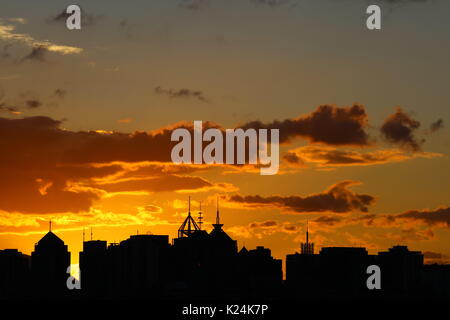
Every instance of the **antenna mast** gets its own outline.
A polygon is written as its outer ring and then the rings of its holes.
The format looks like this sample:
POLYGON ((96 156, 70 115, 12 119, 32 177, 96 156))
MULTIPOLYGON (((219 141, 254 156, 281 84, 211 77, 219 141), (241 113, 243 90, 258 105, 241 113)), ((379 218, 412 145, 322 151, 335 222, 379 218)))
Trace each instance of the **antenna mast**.
POLYGON ((202 210, 202 203, 200 200, 199 204, 200 208, 199 207, 198 220, 199 230, 201 230, 203 222, 202 219, 203 221, 202 210))
POLYGON ((186 236, 188 237, 194 233, 200 230, 199 226, 198 225, 192 217, 191 215, 190 206, 190 197, 189 195, 188 206, 188 215, 178 230, 178 237, 181 238, 186 236))
POLYGON ((217 195, 217 205, 216 220, 216 224, 218 224, 219 226, 220 222, 219 207, 219 198, 217 195))
POLYGON ((220 223, 220 219, 219 202, 219 197, 217 197, 217 207, 216 218, 216 222, 217 223, 213 224, 214 229, 216 229, 220 231, 223 225, 223 224, 220 223))

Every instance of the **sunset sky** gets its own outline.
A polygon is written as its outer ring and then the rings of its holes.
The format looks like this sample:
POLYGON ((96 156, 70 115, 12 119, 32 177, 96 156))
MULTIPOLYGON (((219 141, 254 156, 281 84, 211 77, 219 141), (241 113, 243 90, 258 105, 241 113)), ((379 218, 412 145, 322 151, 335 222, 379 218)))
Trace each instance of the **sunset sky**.
POLYGON ((4 0, 0 6, 0 249, 16 248, 29 255, 37 241, 47 232, 49 219, 53 222, 53 231, 68 244, 73 263, 77 263, 84 229, 88 240, 92 226, 93 238, 116 243, 138 232, 175 235, 186 214, 188 198, 191 194, 194 218, 201 200, 207 231, 215 219, 216 197, 220 196, 221 216, 225 232, 249 249, 261 244, 270 248, 277 259, 299 250, 309 220, 310 237, 318 250, 325 246, 365 246, 372 254, 400 243, 424 252, 428 261, 450 261, 450 138, 448 126, 450 119, 450 2, 445 0, 230 0, 76 1, 82 8, 82 30, 67 31, 63 11, 71 2, 51 0, 4 0), (259 168, 227 165, 174 165, 170 158, 170 134, 175 127, 190 127, 195 119, 223 128, 280 128, 280 173, 270 176, 259 175, 259 168), (366 7, 377 3, 383 10, 382 31, 369 31, 366 27, 366 7))

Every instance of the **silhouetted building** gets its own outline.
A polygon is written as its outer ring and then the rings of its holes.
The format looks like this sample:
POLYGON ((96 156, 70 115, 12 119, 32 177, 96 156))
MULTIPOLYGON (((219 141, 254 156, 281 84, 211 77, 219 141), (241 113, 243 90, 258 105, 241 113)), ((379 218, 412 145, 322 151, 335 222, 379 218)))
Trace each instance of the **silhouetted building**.
MULTIPOLYGON (((107 263, 106 267, 107 277, 109 283, 108 290, 108 294, 115 296, 130 296, 139 295, 143 297, 147 297, 157 295, 161 295, 164 285, 168 281, 169 271, 169 244, 167 235, 133 235, 128 239, 123 241, 118 244, 113 244, 108 247, 107 252, 107 263)), ((82 270, 90 268, 82 265, 82 270)))
POLYGON ((37 292, 53 295, 59 295, 67 290, 66 282, 69 275, 67 271, 70 266, 70 254, 67 247, 62 240, 51 231, 51 222, 50 225, 50 231, 41 239, 36 243, 34 252, 32 252, 31 259, 31 268, 34 285, 33 289, 37 292))
POLYGON ((379 252, 378 257, 379 265, 382 271, 382 275, 381 280, 383 289, 396 294, 409 294, 417 292, 420 286, 423 267, 423 253, 416 251, 409 251, 406 246, 394 246, 386 252, 379 252))
POLYGON ((206 296, 210 294, 219 295, 225 295, 236 286, 235 272, 236 268, 237 246, 237 241, 231 239, 227 233, 222 229, 223 225, 220 221, 219 207, 217 202, 216 222, 213 226, 213 230, 209 234, 198 226, 191 216, 190 207, 189 203, 188 216, 181 226, 178 233, 179 237, 173 240, 173 245, 171 249, 174 269, 174 280, 172 283, 172 290, 182 294, 206 296))
POLYGON ((309 233, 308 228, 308 224, 307 222, 306 235, 306 241, 305 243, 301 243, 301 253, 303 254, 310 255, 314 254, 314 243, 310 243, 309 240, 309 233))
POLYGON ((286 256, 286 283, 291 294, 298 296, 325 296, 329 297, 336 296, 354 296, 366 293, 367 289, 366 284, 367 276, 366 271, 368 266, 375 263, 375 257, 368 254, 366 248, 344 247, 323 247, 319 254, 313 254, 313 248, 309 242, 309 233, 307 227, 306 236, 306 242, 301 244, 301 253, 290 254, 286 256))
POLYGON ((19 297, 24 295, 26 296, 30 286, 30 256, 22 253, 15 249, 5 249, 0 251, 0 298, 10 298, 19 297))
POLYGON ((291 290, 297 295, 310 295, 315 293, 319 289, 316 283, 319 275, 319 255, 299 253, 295 253, 286 256, 286 283, 290 290, 291 290))
POLYGON ((445 265, 434 264, 430 265, 423 265, 422 282, 421 289, 423 293, 427 297, 450 298, 450 265, 445 265))
POLYGON ((278 296, 281 290, 283 274, 282 273, 282 261, 278 259, 273 258, 271 254, 271 250, 262 246, 257 246, 256 249, 248 250, 244 247, 239 251, 238 258, 238 270, 237 274, 240 291, 243 292, 245 296, 278 296))
POLYGON ((367 290, 366 282, 367 276, 366 270, 370 263, 368 252, 365 248, 345 247, 324 247, 320 252, 319 256, 320 266, 319 270, 320 276, 320 286, 325 294, 334 296, 343 294, 348 295, 357 295, 367 290))
POLYGON ((81 278, 81 288, 84 293, 93 296, 102 296, 106 294, 108 285, 108 271, 107 243, 106 241, 94 240, 83 242, 83 250, 79 255, 79 263, 81 278))

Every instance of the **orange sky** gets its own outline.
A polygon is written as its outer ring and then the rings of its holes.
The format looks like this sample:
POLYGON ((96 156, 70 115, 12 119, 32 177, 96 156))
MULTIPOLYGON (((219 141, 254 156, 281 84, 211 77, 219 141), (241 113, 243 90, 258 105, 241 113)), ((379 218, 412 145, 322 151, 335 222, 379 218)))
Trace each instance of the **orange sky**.
POLYGON ((450 73, 448 36, 450 3, 443 1, 400 6, 384 3, 391 14, 382 32, 370 33, 360 21, 365 11, 362 4, 343 6, 329 1, 271 6, 263 1, 211 1, 200 7, 158 0, 129 7, 114 1, 107 10, 99 4, 80 0, 88 19, 81 32, 67 31, 58 16, 64 9, 47 0, 30 6, 26 13, 17 3, 1 4, 0 25, 0 248, 17 248, 27 254, 48 229, 48 221, 53 220, 53 229, 68 245, 76 264, 84 230, 96 239, 118 242, 137 232, 174 235, 186 215, 188 194, 192 196, 194 217, 201 200, 208 231, 215 216, 215 199, 219 195, 224 229, 248 249, 260 244, 270 248, 277 259, 299 250, 308 220, 311 238, 318 250, 324 246, 366 246, 371 254, 400 243, 425 252, 429 260, 447 261, 450 256, 450 215, 449 200, 450 174, 448 121, 450 98, 448 87, 450 73), (280 130, 280 171, 274 176, 261 176, 258 168, 250 166, 214 165, 174 165, 170 158, 172 129, 179 127, 191 128, 194 119, 219 128, 276 128, 280 130), (409 18, 420 15, 425 24, 409 18))

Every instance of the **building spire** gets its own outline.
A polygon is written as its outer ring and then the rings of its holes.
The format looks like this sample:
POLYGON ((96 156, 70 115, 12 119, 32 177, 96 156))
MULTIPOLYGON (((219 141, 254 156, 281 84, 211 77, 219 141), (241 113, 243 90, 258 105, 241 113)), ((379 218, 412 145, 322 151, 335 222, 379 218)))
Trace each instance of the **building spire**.
POLYGON ((191 198, 189 195, 188 200, 188 216, 191 216, 190 205, 191 198))
POLYGON ((192 219, 190 208, 190 197, 189 195, 188 206, 188 215, 178 230, 178 236, 179 238, 187 236, 188 237, 194 233, 200 230, 199 227, 193 218, 192 219))
POLYGON ((220 223, 220 218, 219 201, 219 197, 217 197, 217 205, 216 218, 216 222, 217 223, 213 224, 214 229, 221 230, 221 229, 223 225, 223 224, 220 223))
POLYGON ((49 221, 49 232, 51 232, 52 225, 52 221, 50 219, 49 221))
POLYGON ((309 240, 309 228, 308 223, 309 221, 307 219, 306 230, 306 241, 305 243, 301 243, 301 253, 304 254, 308 254, 310 255, 314 254, 314 243, 310 243, 309 240))
POLYGON ((308 219, 307 221, 306 236, 306 244, 310 243, 309 242, 309 238, 308 225, 308 219))
POLYGON ((220 220, 219 205, 219 198, 217 195, 217 205, 216 220, 216 224, 218 225, 220 224, 220 220))

